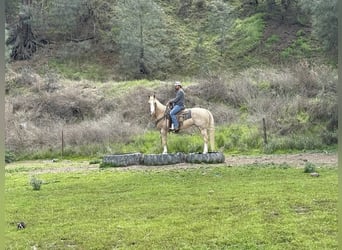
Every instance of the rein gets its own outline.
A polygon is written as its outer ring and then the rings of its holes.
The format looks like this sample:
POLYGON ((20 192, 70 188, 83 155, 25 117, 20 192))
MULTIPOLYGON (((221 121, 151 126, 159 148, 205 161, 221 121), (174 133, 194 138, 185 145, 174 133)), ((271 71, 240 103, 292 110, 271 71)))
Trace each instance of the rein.
POLYGON ((162 120, 166 118, 166 114, 165 113, 162 117, 157 120, 156 120, 155 125, 156 127, 158 123, 162 120))
POLYGON ((168 115, 168 113, 169 111, 167 106, 166 108, 163 116, 155 121, 155 125, 157 128, 158 123, 163 120, 167 120, 166 119, 168 115))

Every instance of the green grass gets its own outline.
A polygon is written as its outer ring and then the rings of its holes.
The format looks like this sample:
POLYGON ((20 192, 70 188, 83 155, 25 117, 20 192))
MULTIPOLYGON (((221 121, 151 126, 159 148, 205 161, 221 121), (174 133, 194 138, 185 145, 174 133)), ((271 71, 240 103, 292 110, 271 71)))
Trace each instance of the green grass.
POLYGON ((337 168, 316 166, 316 170, 320 173, 320 177, 316 178, 311 177, 300 168, 293 168, 287 165, 259 165, 236 167, 229 167, 221 165, 211 166, 203 166, 189 169, 130 171, 120 171, 113 169, 94 171, 64 172, 33 174, 42 181, 41 190, 33 190, 29 182, 32 173, 23 170, 30 165, 20 165, 18 171, 8 171, 9 167, 14 170, 18 165, 11 164, 6 171, 6 202, 5 206, 6 224, 6 249, 30 249, 34 246, 40 249, 233 249, 337 249, 337 168), (16 222, 24 221, 28 227, 17 231, 16 222))
MULTIPOLYGON (((140 135, 134 138, 132 142, 121 146, 117 145, 117 153, 126 153, 137 152, 154 154, 158 153, 162 153, 163 149, 161 143, 160 132, 155 130, 144 133, 146 134, 140 135)), ((192 134, 177 134, 169 133, 167 137, 168 145, 168 153, 177 152, 182 152, 186 153, 193 152, 203 152, 203 140, 199 132, 192 134)))
POLYGON ((95 81, 101 81, 99 82, 107 81, 110 76, 109 70, 99 64, 98 62, 90 61, 92 59, 85 59, 83 58, 78 60, 76 59, 52 60, 49 62, 49 66, 55 70, 56 70, 63 76, 69 79, 76 80, 80 80, 85 79, 95 81))
MULTIPOLYGON (((268 134, 268 144, 265 146, 263 139, 263 132, 259 126, 244 124, 232 124, 228 126, 217 126, 215 130, 215 146, 218 151, 231 154, 247 154, 280 153, 299 152, 317 150, 336 150, 336 145, 325 145, 321 137, 318 137, 316 132, 307 130, 306 133, 283 136, 268 134)), ((133 138, 131 142, 123 145, 116 144, 113 150, 116 153, 130 153, 134 152, 149 153, 161 153, 162 149, 159 131, 152 130, 142 135, 133 138)), ((187 133, 175 134, 171 133, 167 135, 168 143, 168 152, 182 152, 186 153, 203 151, 203 141, 202 137, 198 131, 194 130, 193 133, 187 133)))
MULTIPOLYGON (((215 151, 219 151, 228 154, 255 154, 290 153, 314 151, 336 151, 337 144, 328 145, 322 136, 317 136, 318 132, 314 129, 307 129, 304 133, 281 136, 270 133, 267 136, 268 143, 264 145, 263 138, 263 133, 259 125, 250 125, 241 123, 239 124, 232 124, 228 126, 217 126, 215 129, 215 151)), ((155 128, 147 131, 143 134, 132 137, 129 142, 123 143, 118 142, 106 144, 100 143, 89 144, 77 146, 65 146, 63 156, 60 149, 53 150, 49 149, 32 152, 20 152, 17 156, 10 152, 6 153, 6 161, 10 162, 15 161, 46 159, 62 159, 75 160, 88 158, 101 159, 103 155, 112 154, 116 154, 133 153, 138 152, 148 154, 155 154, 162 153, 163 149, 161 144, 160 133, 155 128)), ((203 151, 203 142, 202 135, 195 129, 179 133, 180 134, 169 133, 167 137, 168 151, 170 153, 180 152, 187 153, 203 151)))
POLYGON ((251 65, 256 63, 260 63, 261 58, 256 58, 252 51, 259 46, 261 40, 265 25, 265 21, 263 19, 263 14, 259 13, 243 19, 237 19, 234 26, 232 30, 232 38, 229 44, 229 58, 234 58, 233 64, 241 64, 246 66, 251 65))
POLYGON ((278 43, 280 40, 279 36, 278 35, 274 35, 274 34, 272 35, 266 40, 265 45, 266 48, 271 48, 273 45, 274 44, 278 43))
POLYGON ((290 46, 283 50, 280 54, 282 59, 285 60, 291 59, 309 58, 314 56, 320 53, 321 49, 317 46, 317 42, 312 39, 305 36, 301 30, 297 34, 297 39, 290 44, 290 46))

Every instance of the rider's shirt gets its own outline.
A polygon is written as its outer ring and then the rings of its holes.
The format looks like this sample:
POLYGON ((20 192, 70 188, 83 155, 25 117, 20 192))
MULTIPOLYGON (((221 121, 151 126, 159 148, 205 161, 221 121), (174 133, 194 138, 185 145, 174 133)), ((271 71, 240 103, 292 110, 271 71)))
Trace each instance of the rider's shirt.
POLYGON ((185 94, 182 88, 180 88, 176 93, 176 97, 170 100, 171 103, 175 103, 173 104, 176 105, 184 107, 185 103, 185 94))

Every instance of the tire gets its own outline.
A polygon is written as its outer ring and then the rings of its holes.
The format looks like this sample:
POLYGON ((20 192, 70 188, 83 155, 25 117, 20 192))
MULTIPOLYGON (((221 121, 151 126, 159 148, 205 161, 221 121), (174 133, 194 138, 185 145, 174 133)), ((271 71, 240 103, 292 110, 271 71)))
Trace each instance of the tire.
POLYGON ((223 163, 225 160, 224 154, 220 152, 211 152, 206 154, 198 153, 191 153, 187 154, 185 158, 185 162, 190 163, 207 163, 212 164, 219 163, 223 163))
POLYGON ((133 154, 128 154, 112 155, 108 155, 103 157, 103 163, 105 166, 116 167, 126 166, 133 165, 140 165, 143 157, 144 156, 140 153, 131 153, 133 154))
POLYGON ((185 157, 183 153, 178 153, 174 154, 152 154, 144 155, 143 157, 142 164, 151 166, 154 165, 169 165, 173 164, 184 163, 185 161, 184 159, 185 157))

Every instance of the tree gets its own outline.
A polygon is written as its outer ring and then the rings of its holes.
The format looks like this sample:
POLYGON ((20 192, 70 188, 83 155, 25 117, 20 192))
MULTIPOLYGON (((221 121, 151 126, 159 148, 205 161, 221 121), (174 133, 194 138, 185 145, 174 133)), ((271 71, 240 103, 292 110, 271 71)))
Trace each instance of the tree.
POLYGON ((5 12, 6 24, 8 24, 10 25, 18 21, 17 18, 17 14, 19 13, 19 9, 22 2, 22 0, 5 0, 5 12))
POLYGON ((227 51, 228 45, 229 32, 234 22, 233 8, 227 3, 222 0, 213 0, 205 6, 205 11, 206 15, 192 28, 196 33, 197 42, 192 55, 193 67, 200 72, 205 73, 219 67, 224 59, 224 55, 227 51), (221 60, 217 60, 219 56, 221 60))
POLYGON ((22 0, 22 7, 19 16, 18 24, 16 28, 12 33, 8 40, 7 38, 6 44, 13 44, 12 49, 10 56, 12 58, 15 60, 26 60, 31 58, 33 54, 36 50, 39 44, 36 39, 36 37, 32 29, 32 16, 30 11, 30 7, 32 3, 32 0, 22 0))
POLYGON ((333 54, 337 55, 338 33, 338 21, 337 4, 337 0, 318 0, 314 1, 308 0, 300 0, 300 5, 303 10, 307 13, 311 15, 311 19, 312 23, 313 31, 316 36, 321 42, 326 50, 333 52, 333 54))
POLYGON ((227 46, 227 40, 229 31, 233 25, 234 19, 233 8, 229 4, 224 2, 221 0, 213 1, 209 7, 208 22, 208 27, 210 32, 216 34, 217 38, 216 44, 218 45, 219 52, 222 57, 227 46))
POLYGON ((82 40, 94 35, 92 33, 90 36, 88 31, 90 25, 89 22, 92 18, 92 4, 93 0, 53 0, 35 0, 31 6, 32 18, 32 22, 35 29, 43 36, 51 40, 55 39, 62 40, 82 40))
POLYGON ((113 39, 119 46, 119 51, 121 58, 120 62, 123 70, 137 77, 156 76, 163 71, 167 70, 169 62, 169 50, 165 43, 167 38, 166 31, 166 26, 164 20, 164 12, 157 4, 150 0, 142 0, 138 1, 134 0, 119 0, 116 11, 115 22, 113 26, 113 39))
MULTIPOLYGON (((88 35, 89 26, 87 22, 92 16, 91 10, 88 3, 93 0, 81 1, 83 0, 75 0, 71 1, 67 0, 34 0, 21 0, 20 7, 19 19, 15 29, 12 29, 11 34, 7 40, 6 44, 12 46, 11 58, 15 60, 23 60, 30 59, 37 48, 45 43, 49 40, 58 39, 73 40, 78 41, 86 39, 93 36, 88 35)), ((15 11, 15 4, 20 4, 14 1, 11 5, 7 4, 7 10, 11 11, 15 11)))
MULTIPOLYGON (((10 59, 11 49, 12 51, 11 46, 6 45, 5 48, 5 62, 7 63, 10 59)), ((9 36, 9 32, 8 29, 5 29, 5 40, 7 40, 9 36)), ((7 64, 6 65, 7 67, 7 64)))

